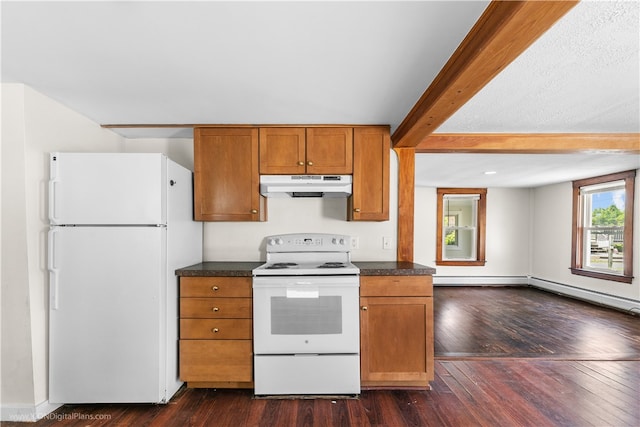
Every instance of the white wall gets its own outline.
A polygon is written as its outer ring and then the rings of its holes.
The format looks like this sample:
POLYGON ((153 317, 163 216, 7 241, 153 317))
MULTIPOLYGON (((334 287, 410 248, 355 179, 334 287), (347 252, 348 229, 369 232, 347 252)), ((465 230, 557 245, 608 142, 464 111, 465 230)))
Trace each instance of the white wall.
POLYGON ((436 254, 437 198, 436 187, 416 187, 415 200, 415 234, 414 257, 415 262, 437 268, 434 283, 458 284, 463 283, 514 283, 514 278, 525 278, 530 272, 530 238, 529 234, 530 222, 530 189, 510 188, 488 188, 487 193, 486 236, 486 266, 435 266, 436 254))
POLYGON ((640 170, 638 170, 635 184, 636 190, 634 210, 634 247, 633 264, 635 277, 630 284, 573 275, 569 269, 571 265, 572 202, 572 182, 540 187, 533 190, 532 253, 532 277, 592 292, 611 295, 635 301, 635 307, 640 307, 640 282, 638 278, 640 271, 640 199, 638 190, 640 186, 640 170))

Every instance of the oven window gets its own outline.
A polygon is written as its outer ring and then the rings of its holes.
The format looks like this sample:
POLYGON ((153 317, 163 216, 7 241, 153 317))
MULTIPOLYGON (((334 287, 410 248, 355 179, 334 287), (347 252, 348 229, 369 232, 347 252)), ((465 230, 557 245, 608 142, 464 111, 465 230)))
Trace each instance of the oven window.
POLYGON ((342 296, 320 296, 316 298, 301 298, 271 297, 271 335, 305 335, 342 334, 342 296))

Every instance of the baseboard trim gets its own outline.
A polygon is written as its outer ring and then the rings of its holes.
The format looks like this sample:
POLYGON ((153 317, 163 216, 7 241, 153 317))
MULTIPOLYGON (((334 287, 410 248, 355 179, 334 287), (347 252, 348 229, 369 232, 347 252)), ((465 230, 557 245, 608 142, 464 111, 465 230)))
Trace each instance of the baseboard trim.
POLYGON ((606 306, 635 314, 640 314, 640 301, 624 298, 586 289, 534 277, 529 277, 529 284, 533 287, 571 297, 593 303, 606 306))
POLYGON ((440 276, 436 275, 432 277, 434 286, 506 286, 520 286, 518 285, 526 286, 530 284, 527 276, 440 276))
POLYGON ((46 417, 64 404, 53 404, 45 401, 37 405, 0 405, 0 421, 23 422, 35 422, 46 417))

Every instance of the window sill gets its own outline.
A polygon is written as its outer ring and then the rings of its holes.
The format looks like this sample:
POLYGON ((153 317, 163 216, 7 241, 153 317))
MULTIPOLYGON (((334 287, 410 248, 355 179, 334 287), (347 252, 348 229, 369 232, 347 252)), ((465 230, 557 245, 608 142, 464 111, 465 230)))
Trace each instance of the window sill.
POLYGON ((447 266, 484 266, 487 262, 483 260, 477 261, 469 260, 471 261, 454 261, 436 260, 436 265, 447 266))
POLYGON ((611 274, 589 270, 574 268, 570 268, 572 274, 599 279, 619 282, 624 283, 632 283, 633 276, 627 276, 621 275, 611 274))

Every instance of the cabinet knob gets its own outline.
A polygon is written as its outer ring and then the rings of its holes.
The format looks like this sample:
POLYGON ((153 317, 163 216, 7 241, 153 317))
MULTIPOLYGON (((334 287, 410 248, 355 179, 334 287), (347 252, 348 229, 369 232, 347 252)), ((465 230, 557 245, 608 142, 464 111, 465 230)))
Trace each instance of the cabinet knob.
POLYGON ((212 331, 214 333, 218 333, 219 331, 219 329, 217 328, 213 328, 212 331))
POLYGON ((258 212, 258 210, 256 209, 252 209, 251 212, 253 214, 257 214, 258 212))
POLYGON ((361 209, 359 208, 355 208, 352 210, 356 213, 360 213, 361 209))
POLYGON ((309 166, 313 166, 313 162, 312 161, 308 161, 307 164, 309 166))
POLYGON ((212 289, 213 291, 217 291, 219 289, 218 286, 213 286, 212 289))
POLYGON ((362 309, 363 311, 367 311, 368 309, 368 307, 367 306, 363 306, 362 309))
POLYGON ((304 162, 302 161, 298 161, 298 166, 304 166, 304 162))
POLYGON ((219 308, 217 307, 213 307, 212 311, 217 312, 219 311, 219 308))

